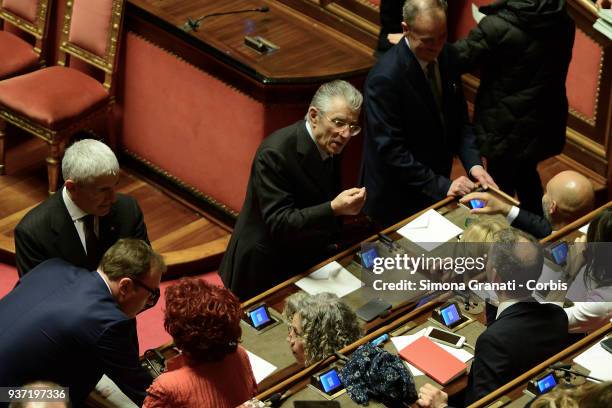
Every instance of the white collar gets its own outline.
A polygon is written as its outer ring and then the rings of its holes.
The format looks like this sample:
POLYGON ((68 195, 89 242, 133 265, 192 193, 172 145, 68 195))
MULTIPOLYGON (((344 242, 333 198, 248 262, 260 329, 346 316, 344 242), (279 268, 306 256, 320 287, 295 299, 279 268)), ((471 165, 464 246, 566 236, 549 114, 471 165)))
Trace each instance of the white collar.
POLYGON ((64 186, 62 190, 62 197, 69 214, 74 222, 75 221, 80 220, 88 214, 78 207, 71 198, 70 195, 65 186, 64 186))
POLYGON ((102 274, 100 271, 96 270, 96 271, 107 287, 109 291, 111 294, 112 296, 112 291, 109 284, 106 279, 102 274))
POLYGON ((325 160, 331 156, 328 152, 324 151, 319 145, 314 137, 308 118, 305 121, 307 131, 312 141, 313 141, 319 152, 322 160, 325 160))

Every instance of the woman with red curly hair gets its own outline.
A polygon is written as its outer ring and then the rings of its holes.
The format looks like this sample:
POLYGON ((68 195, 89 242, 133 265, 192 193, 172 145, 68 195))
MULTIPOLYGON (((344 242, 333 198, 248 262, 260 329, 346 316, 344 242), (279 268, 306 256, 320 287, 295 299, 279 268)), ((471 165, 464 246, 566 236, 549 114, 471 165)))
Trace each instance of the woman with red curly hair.
POLYGON ((241 334, 240 321, 242 313, 241 306, 236 296, 227 289, 212 285, 199 279, 183 278, 176 284, 166 288, 166 305, 164 325, 167 332, 173 337, 175 344, 182 352, 178 362, 178 368, 161 374, 148 389, 143 408, 172 407, 200 407, 233 408, 256 395, 256 384, 246 351, 238 344, 241 334))

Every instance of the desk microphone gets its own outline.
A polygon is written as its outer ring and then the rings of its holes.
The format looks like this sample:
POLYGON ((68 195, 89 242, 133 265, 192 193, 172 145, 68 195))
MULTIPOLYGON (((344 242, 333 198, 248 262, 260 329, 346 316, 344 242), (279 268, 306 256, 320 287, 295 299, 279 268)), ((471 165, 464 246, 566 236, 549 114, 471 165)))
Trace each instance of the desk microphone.
POLYGON ((599 382, 604 382, 604 380, 589 376, 574 370, 571 370, 571 365, 569 364, 565 364, 561 362, 557 362, 557 363, 551 365, 549 368, 557 371, 561 371, 567 374, 565 375, 572 374, 579 376, 599 382))
POLYGON ((210 17, 226 15, 233 14, 245 13, 250 12, 260 12, 265 13, 270 10, 268 6, 263 6, 257 8, 251 9, 247 9, 234 11, 220 12, 208 14, 200 17, 194 20, 189 17, 182 27, 183 31, 187 32, 196 31, 200 27, 201 21, 205 19, 210 17))

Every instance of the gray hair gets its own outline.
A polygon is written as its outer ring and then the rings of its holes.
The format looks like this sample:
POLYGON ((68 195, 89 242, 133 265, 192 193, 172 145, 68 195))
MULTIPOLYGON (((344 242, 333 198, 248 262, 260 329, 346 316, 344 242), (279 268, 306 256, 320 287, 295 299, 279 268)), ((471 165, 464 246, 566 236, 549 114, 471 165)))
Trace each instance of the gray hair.
POLYGON ((335 352, 356 341, 362 336, 362 329, 359 324, 356 314, 339 298, 335 294, 327 293, 322 293, 315 295, 308 295, 302 291, 288 297, 283 314, 289 324, 296 313, 300 316, 303 331, 305 364, 309 365, 323 360, 335 352))
POLYGON ((331 102, 334 98, 339 97, 346 102, 350 110, 356 112, 360 110, 363 101, 363 97, 359 90, 349 83, 342 80, 336 80, 322 84, 318 89, 312 99, 310 105, 322 112, 329 112, 331 102))
POLYGON ((76 142, 67 149, 62 160, 62 173, 64 180, 71 180, 78 184, 87 184, 91 183, 97 178, 102 176, 119 175, 119 164, 115 155, 111 149, 105 144, 99 141, 92 139, 85 139, 76 142))
POLYGON ((494 234, 494 243, 491 247, 489 253, 489 262, 491 267, 495 269, 502 282, 509 282, 515 280, 523 285, 522 289, 519 284, 514 291, 518 296, 527 296, 532 292, 527 289, 525 283, 529 280, 537 280, 542 272, 544 261, 544 255, 542 247, 537 240, 530 235, 515 228, 510 227, 500 230, 494 234))
POLYGON ((446 15, 448 6, 446 0, 406 0, 403 7, 403 21, 409 25, 411 25, 419 14, 425 12, 430 12, 434 10, 443 10, 446 15))

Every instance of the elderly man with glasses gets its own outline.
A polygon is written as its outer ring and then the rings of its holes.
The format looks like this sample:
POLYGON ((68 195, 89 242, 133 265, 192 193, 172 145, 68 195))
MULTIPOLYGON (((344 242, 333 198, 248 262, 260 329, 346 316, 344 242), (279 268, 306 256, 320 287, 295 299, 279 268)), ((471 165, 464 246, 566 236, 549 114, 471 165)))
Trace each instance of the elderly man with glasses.
POLYGON ((128 397, 140 406, 146 395, 145 391, 152 381, 150 375, 140 366, 137 336, 134 327, 134 318, 140 312, 155 305, 160 296, 159 285, 165 266, 163 259, 142 240, 121 239, 105 253, 96 272, 74 266, 58 258, 48 260, 38 265, 22 278, 17 286, 0 301, 0 384, 9 387, 17 387, 36 380, 52 381, 69 389, 70 400, 74 406, 82 406, 84 400, 104 374, 114 381, 128 397))
POLYGON ((245 300, 310 267, 331 254, 342 226, 340 216, 358 214, 364 204, 366 193, 364 188, 356 188, 340 191, 340 169, 338 156, 352 137, 358 134, 361 129, 358 123, 362 100, 362 94, 346 81, 334 81, 322 85, 313 97, 305 119, 274 133, 264 140, 256 153, 253 163, 245 200, 226 253, 220 268, 220 274, 226 287, 230 288, 241 300, 245 300))

